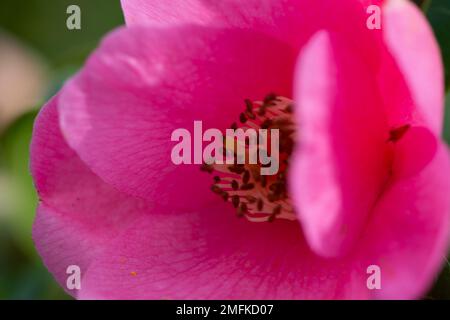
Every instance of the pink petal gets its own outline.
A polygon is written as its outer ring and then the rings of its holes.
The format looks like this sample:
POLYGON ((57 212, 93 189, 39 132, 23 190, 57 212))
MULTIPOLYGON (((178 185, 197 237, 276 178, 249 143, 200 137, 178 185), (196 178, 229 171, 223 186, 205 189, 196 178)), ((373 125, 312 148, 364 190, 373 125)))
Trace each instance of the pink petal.
POLYGON ((174 165, 171 160, 171 150, 176 143, 170 141, 173 130, 183 127, 193 133, 194 119, 203 121, 203 129, 212 128, 225 129, 238 119, 244 107, 244 99, 259 100, 272 91, 291 97, 292 71, 296 56, 286 46, 265 36, 244 31, 211 29, 192 27, 158 29, 153 27, 136 26, 118 30, 106 38, 79 74, 66 85, 60 99, 59 107, 62 130, 69 144, 97 175, 120 190, 130 194, 164 203, 170 203, 174 208, 191 209, 216 198, 212 192, 208 192, 212 178, 205 174, 199 174, 198 165, 174 165))
POLYGON ((350 258, 337 261, 321 259, 311 252, 303 239, 299 226, 296 222, 278 221, 271 223, 254 223, 235 217, 228 204, 219 204, 207 210, 196 212, 173 215, 155 213, 139 221, 112 244, 109 250, 104 252, 91 267, 83 280, 84 290, 80 298, 87 299, 286 299, 312 299, 367 298, 370 292, 366 287, 365 273, 355 273, 351 266, 350 258))
MULTIPOLYGON (((399 75, 388 66, 382 72, 380 79, 381 86, 385 91, 384 95, 389 98, 391 104, 387 108, 392 126, 408 123, 421 124, 427 126, 437 135, 441 135, 443 124, 444 102, 444 83, 443 68, 439 48, 432 31, 425 17, 414 4, 404 0, 391 0, 386 2, 383 11, 384 18, 383 25, 383 35, 388 51, 392 55, 399 70, 403 76, 402 79, 398 79, 399 75)), ((386 57, 385 61, 390 60, 386 57)))
POLYGON ((401 139, 395 145, 395 153, 392 165, 392 173, 393 175, 391 179, 398 180, 418 174, 424 168, 434 159, 438 146, 438 142, 434 135, 428 128, 420 127, 411 127, 401 139))
POLYGON ((32 157, 31 168, 41 200, 33 230, 33 236, 36 246, 46 265, 62 286, 66 289, 67 267, 75 264, 82 269, 81 291, 67 290, 72 295, 83 298, 147 298, 176 297, 195 298, 199 297, 240 298, 367 298, 369 293, 365 287, 364 273, 354 269, 351 260, 327 261, 316 256, 310 251, 303 238, 298 223, 278 220, 271 224, 259 224, 236 218, 229 204, 218 202, 209 210, 199 210, 195 212, 170 214, 167 207, 163 209, 156 203, 148 204, 121 194, 94 175, 66 144, 58 128, 58 97, 54 97, 43 109, 36 122, 31 149, 32 157))
POLYGON ((341 35, 323 31, 316 34, 305 48, 299 58, 297 69, 296 96, 298 111, 296 115, 300 126, 299 142, 294 159, 291 177, 293 198, 305 231, 305 235, 312 248, 321 255, 333 256, 345 253, 358 238, 381 190, 387 178, 388 170, 389 150, 386 142, 388 129, 380 96, 373 78, 373 66, 368 65, 359 49, 341 35))
MULTIPOLYGON (((55 97, 42 109, 36 121, 31 147, 31 170, 40 199, 37 215, 33 228, 33 237, 38 251, 48 268, 53 274, 61 285, 66 289, 66 268, 71 265, 79 265, 83 273, 88 269, 92 261, 114 237, 118 235, 149 206, 141 200, 133 199, 121 194, 101 180, 90 171, 67 145, 64 140, 58 127, 58 114, 57 109, 58 97, 55 97)), ((77 293, 67 290, 72 296, 77 293)))
POLYGON ((419 298, 428 290, 444 262, 447 254, 449 241, 450 219, 450 200, 448 196, 450 192, 450 158, 447 146, 439 141, 431 134, 415 133, 415 138, 408 142, 405 135, 405 143, 398 145, 398 152, 401 156, 401 161, 409 162, 405 167, 413 169, 423 166, 422 148, 426 143, 431 146, 425 150, 435 149, 434 155, 425 167, 414 175, 405 175, 393 182, 383 195, 373 213, 373 218, 365 232, 366 238, 363 252, 369 253, 368 264, 375 264, 381 267, 382 290, 374 292, 375 296, 386 299, 404 299, 419 298))

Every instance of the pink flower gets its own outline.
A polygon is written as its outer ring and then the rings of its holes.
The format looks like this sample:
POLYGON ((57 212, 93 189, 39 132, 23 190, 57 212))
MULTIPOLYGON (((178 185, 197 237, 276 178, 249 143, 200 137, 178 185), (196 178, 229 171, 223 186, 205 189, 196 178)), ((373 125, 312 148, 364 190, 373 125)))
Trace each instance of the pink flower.
MULTIPOLYGON (((79 298, 163 299, 168 298, 321 299, 418 298, 428 290, 444 260, 448 244, 450 204, 450 166, 448 148, 440 139, 443 116, 443 72, 438 48, 427 21, 413 5, 403 0, 378 1, 234 0, 122 0, 127 26, 108 35, 86 64, 42 110, 36 122, 31 149, 31 168, 40 199, 32 237, 46 265, 66 291, 79 298), (225 129, 239 118, 245 98, 262 114, 260 101, 270 92, 294 101, 292 121, 298 123, 297 134, 282 138, 281 144, 295 136, 296 145, 289 161, 288 179, 277 174, 276 178, 283 181, 276 190, 261 187, 262 182, 251 175, 250 179, 257 187, 246 190, 239 203, 233 203, 237 191, 228 187, 210 189, 213 177, 193 165, 175 165, 170 161, 172 130, 191 127, 194 120, 202 120, 204 127, 225 129), (383 6, 382 30, 368 30, 366 8, 372 3, 383 6), (66 288, 67 267, 79 265, 82 277, 80 290, 66 288), (252 222, 249 215, 257 213, 259 198, 273 215, 269 222, 252 222), (381 290, 368 287, 368 266, 379 266, 381 273, 381 290), (237 219, 233 205, 250 219, 237 219), (281 212, 294 219, 282 219, 281 212)), ((231 172, 239 186, 250 182, 242 172, 231 172)), ((273 123, 280 119, 271 113, 264 115, 273 123)), ((283 112, 275 96, 271 98, 279 112, 283 112)), ((205 171, 221 171, 217 166, 205 171)), ((260 115, 254 122, 261 127, 260 115)))

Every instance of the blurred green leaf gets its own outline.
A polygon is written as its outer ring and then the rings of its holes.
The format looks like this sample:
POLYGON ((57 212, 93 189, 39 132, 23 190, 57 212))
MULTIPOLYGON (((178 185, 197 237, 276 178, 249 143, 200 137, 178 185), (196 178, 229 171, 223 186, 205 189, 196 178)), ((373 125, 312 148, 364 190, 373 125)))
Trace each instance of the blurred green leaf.
POLYGON ((5 198, 8 199, 9 205, 6 210, 0 218, 0 270, 0 299, 66 299, 70 298, 59 286, 43 265, 35 250, 31 237, 31 231, 37 203, 37 198, 29 169, 29 146, 31 138, 34 120, 38 111, 32 111, 22 116, 7 129, 0 137, 0 171, 6 174, 6 180, 7 188, 4 188, 5 198))
POLYGON ((23 250, 29 252, 34 252, 30 234, 36 206, 37 200, 29 170, 29 145, 31 138, 33 123, 36 115, 36 111, 32 111, 18 119, 2 136, 0 142, 0 160, 2 168, 6 171, 6 181, 7 185, 5 198, 9 199, 9 204, 11 212, 6 212, 8 220, 14 229, 16 238, 23 250))
MULTIPOLYGON (((448 257, 446 262, 435 284, 430 292, 426 298, 429 299, 450 299, 450 265, 448 257)), ((448 92, 446 98, 445 112, 444 135, 444 139, 450 144, 450 92, 448 92)))
POLYGON ((0 252, 1 256, 0 263, 0 300, 7 299, 71 299, 56 282, 51 275, 45 268, 39 258, 35 255, 29 256, 25 254, 18 248, 14 237, 12 237, 14 231, 9 229, 7 225, 0 224, 0 252))
POLYGON ((100 38, 118 25, 123 25, 124 22, 119 0, 17 0, 0 0, 0 27, 5 29, 22 39, 43 54, 53 66, 58 67, 70 64, 81 65, 87 56, 96 46, 100 38), (66 10, 69 5, 78 5, 81 10, 81 30, 68 30, 66 26, 67 15, 66 10))
POLYGON ((448 258, 447 258, 444 266, 434 286, 427 296, 426 298, 429 299, 450 299, 450 263, 448 258))
MULTIPOLYGON (((6 132, 0 134, 0 178, 2 202, 0 202, 0 299, 53 299, 70 298, 59 286, 43 265, 34 248, 31 237, 31 229, 37 203, 37 199, 29 171, 29 145, 36 112, 30 112, 17 120, 6 132), (7 204, 2 200, 7 200, 7 204)), ((7 31, 38 52, 48 62, 52 77, 51 87, 47 88, 50 96, 56 93, 66 79, 76 72, 104 35, 116 27, 124 24, 119 0, 0 0, 0 28, 7 31), (81 8, 81 30, 68 30, 66 26, 67 7, 74 4, 81 8)))
POLYGON ((444 133, 444 137, 448 144, 450 144, 450 90, 447 94, 446 99, 445 110, 445 114, 444 133))
POLYGON ((446 75, 446 87, 449 88, 450 82, 450 0, 428 0, 424 2, 423 7, 426 11, 427 16, 432 26, 437 39, 440 45, 444 62, 446 75))

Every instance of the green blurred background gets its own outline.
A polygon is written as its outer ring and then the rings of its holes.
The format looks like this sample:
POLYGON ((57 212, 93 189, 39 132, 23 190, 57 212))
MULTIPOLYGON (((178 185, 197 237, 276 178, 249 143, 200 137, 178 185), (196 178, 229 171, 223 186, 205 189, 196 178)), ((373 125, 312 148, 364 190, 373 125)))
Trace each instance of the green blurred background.
MULTIPOLYGON (((1 0, 0 5, 0 299, 69 299, 44 267, 33 246, 31 238, 31 228, 37 200, 28 168, 28 151, 34 118, 43 102, 55 93, 65 80, 80 68, 87 56, 96 46, 101 37, 110 30, 124 23, 119 0, 1 0), (72 4, 80 5, 82 26, 81 30, 67 30, 66 25, 66 8, 72 4)), ((429 19, 441 46, 446 67, 447 89, 450 82, 450 0, 416 0, 429 19)), ((450 298, 450 266, 448 261, 432 291, 426 296, 430 299, 450 298)), ((445 139, 450 143, 450 95, 447 91, 445 139)))

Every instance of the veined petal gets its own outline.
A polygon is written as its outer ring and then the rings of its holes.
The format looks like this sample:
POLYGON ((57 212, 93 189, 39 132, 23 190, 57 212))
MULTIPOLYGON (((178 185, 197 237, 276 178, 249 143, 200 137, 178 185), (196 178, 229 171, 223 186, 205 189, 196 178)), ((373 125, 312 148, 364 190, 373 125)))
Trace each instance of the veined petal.
POLYGON ((361 299, 369 297, 370 291, 366 288, 365 273, 354 272, 351 257, 337 261, 323 259, 312 253, 303 238, 299 225, 294 222, 277 220, 272 223, 254 223, 233 216, 228 205, 223 203, 204 210, 173 215, 153 213, 148 219, 138 221, 103 254, 90 269, 83 282, 84 290, 81 299, 298 299, 341 299, 350 298, 361 299))
POLYGON ((211 192, 203 193, 210 188, 210 176, 200 173, 197 165, 175 165, 171 160, 171 151, 176 143, 171 141, 171 135, 174 130, 182 128, 190 131, 192 140, 203 138, 194 135, 193 129, 194 121, 202 121, 204 130, 211 128, 223 130, 233 123, 244 105, 244 99, 259 100, 272 91, 284 96, 291 96, 292 72, 295 54, 287 46, 266 36, 239 30, 209 29, 195 26, 178 28, 162 29, 146 26, 137 26, 118 30, 106 38, 100 47, 91 57, 82 71, 64 87, 59 104, 61 128, 68 143, 91 169, 108 183, 129 194, 187 209, 216 198, 211 192))

